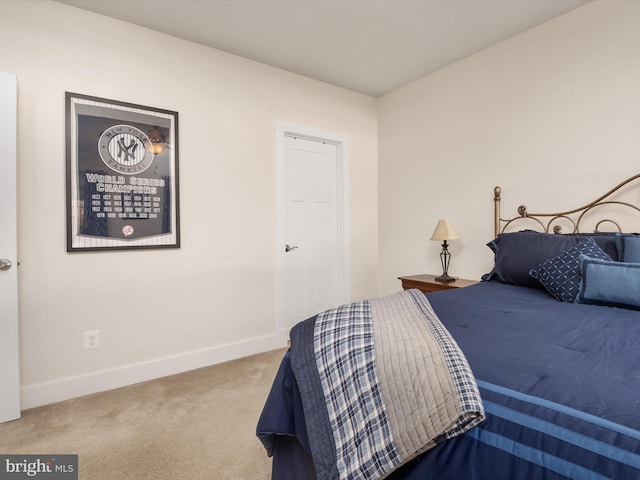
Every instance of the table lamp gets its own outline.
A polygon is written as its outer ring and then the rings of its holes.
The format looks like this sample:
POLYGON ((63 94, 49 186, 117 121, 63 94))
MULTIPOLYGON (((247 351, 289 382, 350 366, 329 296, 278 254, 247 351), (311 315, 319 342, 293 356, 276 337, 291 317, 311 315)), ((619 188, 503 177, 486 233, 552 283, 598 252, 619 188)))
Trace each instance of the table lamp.
POLYGON ((436 241, 442 241, 442 251, 440 255, 443 272, 441 276, 435 278, 435 280, 442 282, 448 282, 455 281, 456 277, 448 276, 448 269, 450 262, 450 254, 448 250, 448 240, 455 240, 460 238, 455 228, 448 219, 440 219, 430 239, 436 241))

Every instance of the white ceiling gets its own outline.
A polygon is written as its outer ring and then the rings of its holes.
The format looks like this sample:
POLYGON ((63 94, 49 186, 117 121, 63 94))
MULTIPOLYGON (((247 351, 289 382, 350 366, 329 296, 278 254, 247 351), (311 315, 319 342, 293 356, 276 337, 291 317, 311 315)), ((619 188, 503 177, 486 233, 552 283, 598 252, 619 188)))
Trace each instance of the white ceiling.
POLYGON ((57 0, 64 3, 188 40, 371 96, 377 97, 463 58, 578 7, 591 0, 57 0))

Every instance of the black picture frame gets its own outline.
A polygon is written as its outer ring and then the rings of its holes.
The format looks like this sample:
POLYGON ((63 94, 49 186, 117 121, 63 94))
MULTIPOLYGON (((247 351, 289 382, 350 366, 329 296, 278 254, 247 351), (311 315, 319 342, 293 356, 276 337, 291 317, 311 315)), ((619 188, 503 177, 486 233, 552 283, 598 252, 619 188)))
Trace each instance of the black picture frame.
POLYGON ((67 252, 180 248, 178 142, 178 112, 70 92, 65 92, 66 140, 67 252))

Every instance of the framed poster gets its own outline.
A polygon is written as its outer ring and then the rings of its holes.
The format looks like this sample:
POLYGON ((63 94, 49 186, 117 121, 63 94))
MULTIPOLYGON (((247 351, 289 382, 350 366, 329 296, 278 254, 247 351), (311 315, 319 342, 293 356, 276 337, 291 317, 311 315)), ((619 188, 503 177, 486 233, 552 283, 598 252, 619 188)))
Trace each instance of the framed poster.
POLYGON ((176 248, 180 247, 179 220, 178 143, 178 113, 166 110, 66 92, 67 247, 67 252, 106 250, 176 248))

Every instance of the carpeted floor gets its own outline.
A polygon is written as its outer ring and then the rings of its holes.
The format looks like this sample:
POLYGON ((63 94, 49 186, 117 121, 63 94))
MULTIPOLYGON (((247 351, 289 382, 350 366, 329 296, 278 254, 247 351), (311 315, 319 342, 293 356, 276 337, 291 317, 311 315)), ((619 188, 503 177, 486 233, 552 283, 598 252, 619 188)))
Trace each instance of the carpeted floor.
POLYGON ((79 480, 195 480, 199 479, 234 480, 269 480, 271 463, 255 433, 256 423, 285 349, 281 349, 148 382, 24 411, 21 419, 0 425, 0 454, 79 454, 79 480))

